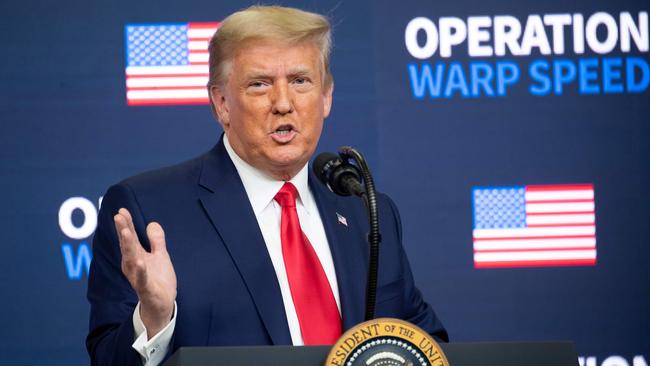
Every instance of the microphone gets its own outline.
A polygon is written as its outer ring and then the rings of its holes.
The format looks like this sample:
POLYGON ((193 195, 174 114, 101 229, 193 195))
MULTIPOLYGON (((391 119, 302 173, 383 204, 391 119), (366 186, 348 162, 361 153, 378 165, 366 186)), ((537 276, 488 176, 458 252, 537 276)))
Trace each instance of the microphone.
POLYGON ((312 166, 314 174, 318 177, 320 181, 324 184, 333 192, 339 195, 344 196, 355 195, 361 197, 366 193, 361 181, 361 175, 358 168, 334 153, 324 152, 317 156, 312 166))
POLYGON ((313 161, 313 171, 320 181, 336 194, 343 196, 356 195, 363 199, 366 207, 368 216, 369 230, 367 238, 369 246, 368 275, 367 280, 365 317, 366 321, 374 319, 375 312, 378 275, 379 246, 381 241, 381 236, 379 228, 379 214, 378 203, 373 180, 369 167, 364 157, 355 149, 349 146, 344 146, 339 149, 339 154, 329 153, 322 153, 313 161), (356 165, 351 164, 350 160, 354 161, 356 165), (363 179, 363 186, 361 182, 361 175, 363 179))

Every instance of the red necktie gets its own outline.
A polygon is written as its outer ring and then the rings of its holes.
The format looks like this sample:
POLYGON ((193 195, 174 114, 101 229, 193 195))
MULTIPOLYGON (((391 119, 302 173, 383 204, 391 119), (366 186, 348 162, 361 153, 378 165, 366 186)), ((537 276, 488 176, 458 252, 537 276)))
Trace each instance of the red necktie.
POLYGON ((287 274, 292 297, 298 318, 303 339, 305 345, 333 345, 341 334, 341 320, 333 293, 318 257, 308 239, 301 230, 296 208, 297 189, 287 181, 274 198, 282 206, 281 225, 281 237, 283 258, 287 274))

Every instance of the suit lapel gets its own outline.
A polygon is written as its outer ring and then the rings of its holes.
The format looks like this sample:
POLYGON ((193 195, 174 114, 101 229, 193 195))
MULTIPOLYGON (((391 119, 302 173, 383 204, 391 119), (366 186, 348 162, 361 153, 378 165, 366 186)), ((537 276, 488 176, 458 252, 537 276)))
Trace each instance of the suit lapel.
POLYGON ((258 224, 239 176, 223 145, 222 139, 215 148, 204 157, 199 185, 207 188, 200 193, 200 200, 206 212, 224 243, 249 291, 273 344, 292 344, 278 281, 258 224))
POLYGON ((364 228, 368 225, 364 222, 357 222, 350 220, 360 216, 354 216, 354 208, 351 201, 357 198, 340 198, 331 192, 310 173, 309 178, 309 183, 315 198, 328 240, 334 262, 340 298, 344 331, 364 320, 368 249, 365 240, 364 228), (342 224, 339 220, 338 214, 347 219, 347 225, 342 224))

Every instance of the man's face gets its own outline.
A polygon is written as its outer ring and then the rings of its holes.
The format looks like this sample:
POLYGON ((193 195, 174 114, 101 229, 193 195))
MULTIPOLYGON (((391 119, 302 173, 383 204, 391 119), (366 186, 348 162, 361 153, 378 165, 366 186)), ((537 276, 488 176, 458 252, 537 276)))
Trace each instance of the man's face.
POLYGON ((320 138, 324 119, 329 115, 332 97, 332 87, 325 88, 319 51, 315 45, 307 43, 291 45, 274 41, 252 41, 241 47, 234 55, 226 84, 221 87, 212 87, 210 91, 212 102, 232 147, 243 160, 277 179, 289 180, 305 165, 312 155, 320 138))

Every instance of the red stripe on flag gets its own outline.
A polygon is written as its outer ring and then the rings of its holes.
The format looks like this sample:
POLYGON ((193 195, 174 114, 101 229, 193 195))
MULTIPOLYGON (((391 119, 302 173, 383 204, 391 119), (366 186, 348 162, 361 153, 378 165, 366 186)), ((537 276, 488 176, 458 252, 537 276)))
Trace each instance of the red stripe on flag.
POLYGON ((534 203, 532 204, 543 203, 590 203, 595 201, 592 199, 575 199, 555 200, 545 200, 541 199, 543 200, 526 200, 526 203, 529 204, 534 203))
POLYGON ((557 191, 578 190, 593 190, 593 184, 576 184, 574 185, 538 185, 526 186, 526 191, 557 191))
POLYGON ((593 246, 583 247, 575 247, 545 248, 528 248, 506 249, 479 249, 481 250, 474 249, 474 253, 492 253, 496 252, 503 253, 533 252, 547 252, 579 250, 583 250, 596 249, 595 243, 593 246))
POLYGON ((203 89, 207 87, 199 86, 133 86, 127 88, 127 91, 132 90, 136 90, 140 91, 145 90, 177 90, 198 89, 203 89))
MULTIPOLYGON (((573 236, 536 236, 514 237, 505 237, 483 238, 479 238, 473 237, 474 241, 485 241, 506 240, 514 240, 514 241, 518 240, 539 239, 562 239, 585 238, 595 238, 595 235, 577 235, 573 236)), ((594 224, 589 224, 592 225, 594 224)))
POLYGON ((189 28, 192 29, 207 29, 218 28, 220 24, 219 22, 193 22, 189 23, 189 28))
POLYGON ((587 210, 585 211, 581 211, 561 212, 545 212, 531 213, 527 213, 527 216, 539 216, 558 215, 565 215, 586 214, 592 214, 596 212, 593 210, 587 210))
POLYGON ((198 77, 209 76, 208 72, 204 73, 184 74, 152 74, 134 75, 136 74, 127 75, 127 80, 131 79, 148 78, 170 77, 198 77))
MULTIPOLYGON (((528 224, 527 227, 564 227, 568 225, 567 223, 559 223, 555 224, 528 224)), ((593 221, 592 223, 574 223, 568 224, 573 227, 578 226, 583 226, 581 227, 588 226, 594 226, 594 225, 593 221)))
POLYGON ((474 262, 474 268, 502 268, 525 267, 559 266, 582 266, 589 265, 594 266, 597 262, 595 258, 590 259, 577 259, 555 260, 541 260, 519 261, 505 261, 483 262, 474 262))
POLYGON ((179 98, 157 99, 130 99, 127 101, 128 105, 146 106, 147 105, 155 106, 156 105, 164 105, 187 104, 208 104, 209 101, 207 97, 205 98, 179 98))

